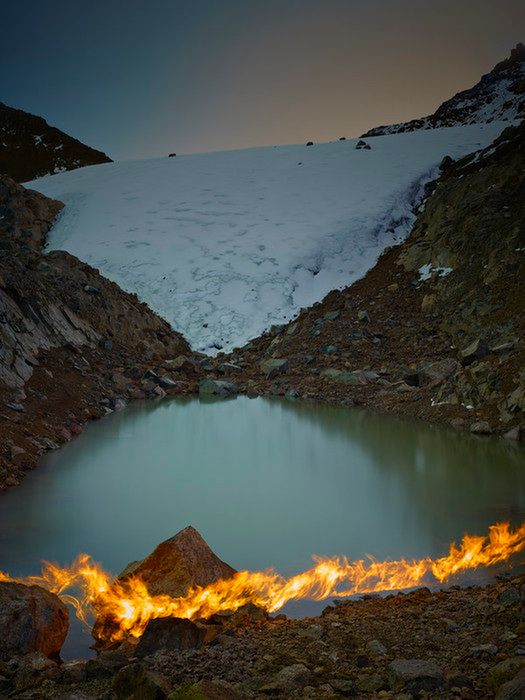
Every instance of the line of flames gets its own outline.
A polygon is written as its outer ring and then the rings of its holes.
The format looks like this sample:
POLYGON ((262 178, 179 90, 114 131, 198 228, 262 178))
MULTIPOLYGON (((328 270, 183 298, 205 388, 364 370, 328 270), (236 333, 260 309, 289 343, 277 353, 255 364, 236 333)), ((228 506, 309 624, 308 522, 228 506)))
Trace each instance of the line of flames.
POLYGON ((160 617, 175 617, 193 619, 205 618, 222 611, 234 611, 251 602, 273 613, 290 601, 305 598, 320 600, 333 596, 342 597, 374 592, 405 589, 433 582, 444 582, 455 574, 470 569, 491 566, 508 559, 525 548, 525 523, 513 530, 508 522, 490 526, 487 536, 464 535, 459 547, 452 543, 446 556, 416 560, 378 561, 372 558, 350 562, 346 557, 324 558, 315 557, 313 567, 288 579, 271 570, 263 572, 240 571, 231 578, 217 581, 205 587, 194 586, 185 596, 150 595, 145 584, 138 578, 114 579, 87 555, 82 553, 68 568, 44 562, 41 575, 17 579, 0 572, 0 581, 13 581, 31 585, 39 585, 59 595, 65 602, 73 605, 79 618, 86 623, 91 615, 113 622, 105 630, 101 628, 104 641, 115 641, 130 635, 138 638, 143 632, 149 620, 160 617), (71 590, 81 592, 74 596, 71 590))

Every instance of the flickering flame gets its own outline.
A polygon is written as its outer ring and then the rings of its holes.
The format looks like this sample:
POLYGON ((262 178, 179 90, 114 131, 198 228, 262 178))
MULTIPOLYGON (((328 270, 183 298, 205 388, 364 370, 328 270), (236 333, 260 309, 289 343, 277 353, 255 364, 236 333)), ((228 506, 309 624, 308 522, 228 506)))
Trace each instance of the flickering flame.
POLYGON ((195 586, 184 596, 150 595, 144 582, 136 577, 115 580, 87 555, 82 553, 68 568, 45 562, 40 576, 15 579, 0 571, 0 581, 16 581, 30 585, 39 585, 59 595, 64 601, 73 605, 79 618, 85 622, 93 614, 100 620, 111 621, 109 625, 98 625, 97 636, 105 641, 117 641, 127 636, 140 637, 150 619, 162 617, 173 617, 193 619, 205 618, 222 611, 235 611, 250 602, 271 612, 277 611, 289 601, 306 598, 320 600, 333 596, 344 597, 359 594, 391 590, 400 590, 434 582, 444 582, 453 575, 465 570, 490 566, 508 559, 525 548, 525 523, 513 530, 507 522, 491 526, 487 536, 465 535, 459 545, 451 544, 448 555, 436 559, 426 558, 418 560, 378 561, 372 558, 350 562, 346 557, 314 558, 315 566, 288 579, 273 571, 259 572, 240 571, 228 579, 218 581, 206 587, 195 586), (70 590, 81 592, 74 596, 70 590))

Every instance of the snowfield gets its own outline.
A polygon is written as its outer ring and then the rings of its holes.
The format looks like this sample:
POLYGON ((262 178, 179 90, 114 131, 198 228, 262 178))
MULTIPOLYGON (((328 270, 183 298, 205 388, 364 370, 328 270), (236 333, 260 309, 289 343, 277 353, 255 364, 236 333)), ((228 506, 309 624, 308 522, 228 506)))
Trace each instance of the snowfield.
POLYGON ((364 275, 385 248, 406 237, 414 218, 412 211, 426 181, 433 176, 442 157, 447 154, 455 158, 488 145, 507 124, 498 122, 368 138, 372 150, 355 150, 355 140, 305 146, 299 145, 259 148, 98 165, 39 179, 27 185, 67 205, 50 234, 49 249, 64 249, 84 260, 145 302, 184 335, 196 350, 212 352, 241 345, 273 324, 285 322, 333 289, 348 285, 364 275))

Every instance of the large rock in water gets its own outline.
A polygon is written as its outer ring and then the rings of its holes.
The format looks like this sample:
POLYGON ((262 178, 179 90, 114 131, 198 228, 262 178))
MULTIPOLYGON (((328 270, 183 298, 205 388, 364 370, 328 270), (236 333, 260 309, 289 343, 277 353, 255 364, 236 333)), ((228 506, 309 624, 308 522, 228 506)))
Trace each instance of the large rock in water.
POLYGON ((220 579, 227 579, 234 575, 237 571, 216 556, 202 537, 193 527, 188 526, 171 538, 159 544, 151 554, 141 561, 130 563, 118 578, 122 580, 132 575, 139 577, 146 585, 151 594, 168 594, 174 597, 183 596, 192 585, 206 586, 220 579))
POLYGON ((38 586, 26 586, 18 583, 0 582, 0 660, 6 660, 18 655, 34 652, 40 652, 48 657, 58 657, 68 631, 69 623, 68 609, 56 595, 38 586))

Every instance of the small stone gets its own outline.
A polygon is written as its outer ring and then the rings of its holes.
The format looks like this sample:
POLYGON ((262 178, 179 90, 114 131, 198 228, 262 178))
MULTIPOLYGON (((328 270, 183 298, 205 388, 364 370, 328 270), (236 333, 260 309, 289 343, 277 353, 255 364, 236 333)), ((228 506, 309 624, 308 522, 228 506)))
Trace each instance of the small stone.
POLYGON ((332 321, 336 320, 340 317, 341 313, 341 312, 340 308, 336 310, 330 311, 324 314, 324 319, 328 321, 332 321))
POLYGON ((466 348, 460 352, 460 360, 463 365, 469 365, 476 360, 482 359, 490 353, 490 349, 487 343, 481 339, 477 339, 466 348))
POLYGON ((100 295, 101 293, 100 289, 96 287, 89 285, 85 285, 84 287, 84 291, 89 294, 94 295, 100 295))
POLYGON ((499 648, 496 645, 488 643, 489 644, 483 644, 472 646, 469 650, 472 655, 479 656, 486 656, 484 655, 492 656, 496 654, 499 648))
POLYGON ((147 670, 139 664, 132 664, 123 668, 114 676, 111 687, 112 690, 118 700, 127 700, 130 698, 134 698, 142 700, 163 700, 168 697, 171 689, 166 679, 159 674, 155 672, 147 670))
POLYGON ((298 663, 283 668, 278 672, 274 679, 274 683, 277 688, 281 690, 290 691, 303 688, 311 683, 312 677, 311 671, 303 664, 298 663))
POLYGON ((400 691, 404 689, 415 694, 421 691, 431 691, 443 687, 445 683, 442 671, 434 662, 422 659, 404 659, 398 658, 391 662, 389 666, 391 678, 391 686, 394 691, 400 691))
POLYGON ((495 700, 523 700, 525 697, 525 669, 521 669, 514 678, 501 686, 496 695, 495 700))
POLYGON ((366 322, 366 323, 370 322, 370 318, 369 314, 367 310, 359 310, 358 313, 357 317, 359 322, 366 322))
POLYGON ((425 294, 422 300, 421 306, 421 310, 423 313, 427 313, 431 311, 435 307, 437 299, 436 294, 425 294))
POLYGON ((281 358, 271 359, 265 360, 260 363, 260 368, 262 373, 265 374, 268 379, 271 379, 280 374, 285 373, 288 369, 289 365, 288 360, 281 358))
POLYGON ((505 606, 510 606, 516 604, 520 602, 520 593, 515 587, 510 587, 503 591, 498 597, 498 603, 505 606))
POLYGON ((288 389, 285 394, 285 398, 289 400, 295 400, 299 399, 300 396, 297 390, 293 389, 288 389))
POLYGON ((368 642, 366 646, 367 650, 372 653, 381 656, 387 655, 387 649, 379 640, 373 639, 368 642))
POLYGON ((485 435, 483 434, 488 434, 493 433, 489 423, 486 421, 478 421, 471 424, 470 428, 470 432, 474 434, 485 435))
POLYGON ((224 398, 231 396, 235 396, 238 392, 238 388, 235 384, 222 380, 204 379, 199 382, 199 396, 216 396, 224 398))
POLYGON ((503 434, 503 437, 508 440, 519 441, 521 440, 522 434, 523 432, 521 427, 519 426, 515 426, 503 434))

